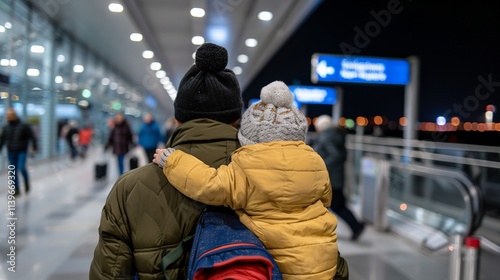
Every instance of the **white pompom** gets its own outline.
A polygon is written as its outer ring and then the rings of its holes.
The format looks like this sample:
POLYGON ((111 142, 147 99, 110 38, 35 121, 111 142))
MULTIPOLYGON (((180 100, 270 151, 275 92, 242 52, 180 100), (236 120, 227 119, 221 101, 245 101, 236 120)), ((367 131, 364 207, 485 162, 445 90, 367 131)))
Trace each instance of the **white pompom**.
POLYGON ((286 84, 280 81, 275 81, 262 88, 260 96, 261 100, 264 104, 271 104, 277 107, 282 107, 291 108, 293 104, 294 99, 292 94, 286 84))

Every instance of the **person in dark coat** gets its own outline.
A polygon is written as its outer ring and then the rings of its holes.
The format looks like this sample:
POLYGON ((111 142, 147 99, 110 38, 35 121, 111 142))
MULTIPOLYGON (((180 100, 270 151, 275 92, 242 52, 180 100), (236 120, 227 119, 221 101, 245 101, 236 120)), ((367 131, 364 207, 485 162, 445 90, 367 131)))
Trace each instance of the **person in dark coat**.
MULTIPOLYGON (((99 228, 99 238, 90 268, 89 280, 133 279, 137 277, 141 279, 155 280, 166 279, 162 269, 162 257, 173 250, 184 238, 193 235, 199 218, 206 206, 185 196, 173 187, 156 164, 150 163, 127 172, 118 179, 109 194, 103 208, 99 228)), ((214 44, 206 43, 198 48, 195 61, 180 82, 174 105, 175 119, 181 123, 176 129, 165 146, 170 147, 192 154, 210 166, 217 167, 230 162, 232 152, 239 147, 237 124, 242 114, 243 102, 238 81, 233 71, 226 68, 228 60, 227 49, 214 44)), ((189 257, 189 247, 181 256, 166 272, 169 279, 186 280, 189 257)))
POLYGON ((162 137, 159 127, 154 118, 152 114, 146 113, 143 117, 143 123, 139 131, 138 136, 138 141, 139 145, 143 147, 147 156, 149 162, 151 162, 154 158, 155 151, 161 141, 162 137))
POLYGON ((80 157, 85 158, 87 154, 88 148, 92 141, 92 138, 94 133, 91 124, 86 124, 79 132, 79 137, 78 137, 80 149, 80 157))
POLYGON ((114 121, 114 125, 111 131, 106 145, 105 150, 112 148, 112 152, 117 156, 117 159, 119 171, 119 175, 122 175, 124 172, 124 161, 125 155, 129 152, 130 148, 133 144, 133 136, 130 127, 123 114, 119 113, 115 115, 114 121))
POLYGON ((351 240, 356 241, 364 230, 364 225, 358 221, 351 211, 346 205, 346 199, 344 193, 344 166, 347 156, 347 151, 345 147, 345 142, 346 134, 345 130, 337 125, 334 125, 331 117, 327 115, 322 115, 316 119, 314 124, 316 132, 318 133, 313 146, 316 151, 324 160, 328 170, 333 192, 333 197, 331 207, 332 211, 347 223, 352 232, 351 240))
POLYGON ((168 141, 172 135, 175 130, 177 126, 177 121, 176 123, 175 117, 171 117, 169 118, 168 118, 165 124, 165 140, 168 141))
POLYGON ((3 129, 0 139, 0 152, 5 143, 7 147, 8 157, 9 163, 16 169, 12 169, 14 178, 13 182, 15 187, 14 195, 18 195, 20 192, 18 176, 18 172, 23 175, 25 184, 25 192, 27 193, 30 189, 30 182, 28 173, 26 167, 26 162, 28 154, 29 141, 32 143, 32 153, 36 153, 37 149, 37 140, 33 131, 29 125, 21 122, 13 108, 6 109, 6 118, 8 122, 3 129))
POLYGON ((68 123, 68 130, 65 137, 69 148, 70 148, 70 158, 71 160, 75 160, 77 158, 78 154, 77 144, 78 142, 76 138, 78 138, 79 132, 77 125, 77 122, 74 120, 70 120, 68 123))

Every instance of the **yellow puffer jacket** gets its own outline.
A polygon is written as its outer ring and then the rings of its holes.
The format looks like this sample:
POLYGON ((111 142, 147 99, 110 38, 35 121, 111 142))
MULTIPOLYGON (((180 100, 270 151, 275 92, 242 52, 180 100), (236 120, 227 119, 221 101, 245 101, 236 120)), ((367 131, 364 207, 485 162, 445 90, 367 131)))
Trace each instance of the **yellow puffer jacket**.
POLYGON ((236 210, 242 222, 259 238, 274 257, 286 280, 306 279, 332 279, 335 274, 338 254, 336 228, 338 219, 325 208, 330 206, 332 195, 328 173, 323 160, 312 148, 301 141, 282 141, 245 146, 238 149, 232 156, 232 162, 217 169, 211 168, 192 156, 177 150, 167 160, 164 171, 171 184, 187 196, 204 203, 212 205, 224 205, 236 210))

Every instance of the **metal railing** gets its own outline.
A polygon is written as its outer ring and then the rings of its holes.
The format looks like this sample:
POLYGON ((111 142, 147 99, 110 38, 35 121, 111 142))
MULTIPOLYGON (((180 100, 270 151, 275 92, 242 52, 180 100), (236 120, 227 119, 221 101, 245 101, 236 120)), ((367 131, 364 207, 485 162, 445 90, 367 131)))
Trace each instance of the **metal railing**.
POLYGON ((352 196, 359 196, 362 180, 361 162, 364 157, 372 157, 390 163, 388 185, 387 214, 391 219, 410 220, 416 224, 427 228, 427 236, 419 240, 422 246, 435 251, 445 245, 448 236, 457 233, 463 236, 472 235, 481 224, 484 213, 484 201, 481 189, 471 175, 465 173, 461 167, 465 166, 485 168, 494 168, 500 170, 500 162, 465 156, 474 153, 498 153, 499 149, 495 147, 431 142, 415 140, 411 141, 400 139, 353 135, 349 135, 346 142, 346 146, 349 152, 349 159, 347 165, 347 179, 350 183, 352 196), (427 244, 434 234, 445 234, 437 247, 427 244))

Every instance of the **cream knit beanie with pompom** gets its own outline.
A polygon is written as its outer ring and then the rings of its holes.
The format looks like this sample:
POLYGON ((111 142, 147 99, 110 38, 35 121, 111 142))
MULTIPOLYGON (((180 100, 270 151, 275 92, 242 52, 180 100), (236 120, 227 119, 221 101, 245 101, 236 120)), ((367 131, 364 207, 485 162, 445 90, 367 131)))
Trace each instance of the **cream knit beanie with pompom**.
POLYGON ((308 127, 306 119, 303 113, 298 110, 293 104, 294 98, 287 85, 280 81, 275 81, 262 88, 260 97, 261 101, 250 106, 242 116, 241 125, 238 133, 238 137, 241 145, 249 145, 259 143, 275 141, 305 141, 308 127))

